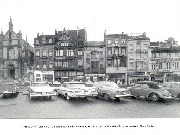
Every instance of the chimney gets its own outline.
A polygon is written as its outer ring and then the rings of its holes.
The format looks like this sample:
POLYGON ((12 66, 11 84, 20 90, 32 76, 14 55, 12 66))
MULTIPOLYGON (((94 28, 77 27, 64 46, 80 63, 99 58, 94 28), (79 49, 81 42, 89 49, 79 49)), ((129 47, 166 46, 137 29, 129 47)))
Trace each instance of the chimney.
POLYGON ((55 35, 57 35, 57 30, 55 28, 55 35))

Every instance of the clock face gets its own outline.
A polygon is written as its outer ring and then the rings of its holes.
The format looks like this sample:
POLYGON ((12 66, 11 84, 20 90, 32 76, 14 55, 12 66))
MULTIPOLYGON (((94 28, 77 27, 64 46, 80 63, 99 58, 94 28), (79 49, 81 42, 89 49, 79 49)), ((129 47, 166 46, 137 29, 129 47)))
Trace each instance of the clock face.
POLYGON ((10 49, 9 52, 9 59, 14 59, 15 57, 15 50, 14 49, 10 49))

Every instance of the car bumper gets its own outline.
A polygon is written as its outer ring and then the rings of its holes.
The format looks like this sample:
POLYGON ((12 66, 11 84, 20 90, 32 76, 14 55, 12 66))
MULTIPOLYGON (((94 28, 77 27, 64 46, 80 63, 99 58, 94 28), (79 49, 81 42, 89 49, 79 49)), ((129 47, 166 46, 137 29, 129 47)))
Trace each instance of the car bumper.
POLYGON ((173 97, 167 96, 165 97, 161 97, 165 100, 169 100, 173 99, 173 97))
POLYGON ((128 97, 133 96, 130 94, 124 94, 120 95, 116 95, 115 98, 128 97))
POLYGON ((71 97, 76 97, 77 99, 77 97, 81 98, 90 97, 94 97, 98 95, 98 93, 95 93, 91 94, 78 94, 68 95, 71 97))
POLYGON ((51 94, 30 94, 30 98, 43 97, 47 97, 56 96, 58 94, 54 93, 49 93, 51 94))

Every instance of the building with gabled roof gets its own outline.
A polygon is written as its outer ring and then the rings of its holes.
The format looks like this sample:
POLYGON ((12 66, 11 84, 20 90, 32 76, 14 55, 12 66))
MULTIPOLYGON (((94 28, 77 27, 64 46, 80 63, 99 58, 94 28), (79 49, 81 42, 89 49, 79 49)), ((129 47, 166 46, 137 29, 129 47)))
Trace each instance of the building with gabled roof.
POLYGON ((33 48, 27 41, 27 37, 26 35, 26 40, 22 39, 22 34, 20 30, 19 33, 15 33, 13 30, 13 25, 11 17, 10 19, 9 26, 9 30, 4 35, 1 29, 0 40, 0 76, 3 78, 24 79, 22 80, 33 80, 33 71, 32 66, 33 68, 34 53, 33 48))

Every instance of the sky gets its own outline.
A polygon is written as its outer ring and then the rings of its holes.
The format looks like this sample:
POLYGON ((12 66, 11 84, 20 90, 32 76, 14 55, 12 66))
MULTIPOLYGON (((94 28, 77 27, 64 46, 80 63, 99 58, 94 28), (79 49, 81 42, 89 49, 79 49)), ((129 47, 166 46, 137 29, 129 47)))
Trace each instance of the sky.
POLYGON ((14 30, 17 34, 21 30, 24 40, 27 37, 28 42, 33 45, 35 36, 36 38, 38 33, 48 35, 53 35, 55 32, 55 28, 59 31, 65 27, 66 29, 73 30, 78 28, 81 29, 85 28, 87 32, 87 41, 103 41, 104 33, 105 29, 107 34, 120 34, 123 32, 127 34, 136 33, 141 33, 146 32, 147 36, 150 37, 151 42, 163 41, 171 37, 175 38, 180 43, 180 7, 179 9, 180 1, 178 0, 0 0, 0 30, 1 28, 5 34, 8 29, 8 24, 11 15, 14 30))

